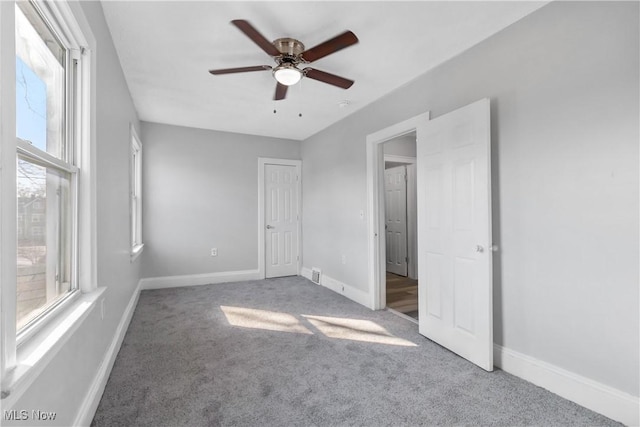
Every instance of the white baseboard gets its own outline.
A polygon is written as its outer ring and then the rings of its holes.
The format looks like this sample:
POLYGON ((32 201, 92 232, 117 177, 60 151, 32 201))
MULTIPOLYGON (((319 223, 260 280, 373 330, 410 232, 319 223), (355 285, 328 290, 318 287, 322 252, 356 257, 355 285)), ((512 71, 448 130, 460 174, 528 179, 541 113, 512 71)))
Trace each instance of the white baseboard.
MULTIPOLYGON (((369 307, 370 299, 368 293, 330 277, 323 273, 321 276, 320 285, 332 290, 364 306, 369 307)), ((311 281, 311 269, 303 266, 301 270, 301 275, 311 281)))
POLYGON ((169 276, 149 278, 145 278, 141 280, 141 290, 158 289, 213 284, 251 280, 258 280, 262 279, 259 270, 245 270, 243 271, 233 271, 212 273, 176 276, 169 276))
POLYGON ((302 266, 304 267, 301 267, 300 275, 310 280, 311 280, 311 277, 312 271, 310 268, 306 267, 302 266))
POLYGON ((639 398, 629 394, 545 362, 504 347, 494 344, 494 364, 504 371, 528 381, 589 409, 630 426, 638 426, 640 422, 640 402, 639 398))
POLYGON ((301 275, 306 278, 310 280, 311 280, 312 274, 312 270, 311 268, 303 267, 301 269, 301 275))
POLYGON ((88 392, 85 397, 73 425, 76 426, 90 426, 100 401, 110 374, 114 363, 123 341, 125 335, 130 323, 137 304, 141 288, 141 282, 140 280, 121 318, 111 343, 93 380, 88 392))

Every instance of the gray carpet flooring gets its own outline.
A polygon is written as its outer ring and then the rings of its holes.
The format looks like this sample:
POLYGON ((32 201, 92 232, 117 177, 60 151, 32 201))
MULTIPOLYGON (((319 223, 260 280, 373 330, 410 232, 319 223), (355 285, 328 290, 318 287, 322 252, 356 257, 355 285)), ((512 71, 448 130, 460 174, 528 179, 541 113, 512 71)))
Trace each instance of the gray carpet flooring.
POLYGON ((147 291, 143 291, 91 426, 379 426, 449 425, 558 426, 609 426, 617 423, 500 370, 488 373, 418 334, 417 325, 386 311, 372 311, 299 276, 279 279, 147 291))

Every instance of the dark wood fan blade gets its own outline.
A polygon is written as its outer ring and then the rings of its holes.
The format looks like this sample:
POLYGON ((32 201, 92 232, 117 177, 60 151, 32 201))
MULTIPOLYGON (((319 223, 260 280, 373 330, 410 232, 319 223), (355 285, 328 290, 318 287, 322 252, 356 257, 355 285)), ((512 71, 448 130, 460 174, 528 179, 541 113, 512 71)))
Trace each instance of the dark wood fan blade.
POLYGON ((342 77, 318 70, 311 68, 305 68, 303 71, 306 77, 319 81, 343 88, 343 89, 347 89, 353 85, 354 81, 342 77))
POLYGON ((308 62, 313 62, 321 58, 345 48, 357 43, 358 43, 358 39, 352 31, 347 31, 339 35, 312 48, 307 50, 300 55, 308 62))
POLYGON ((281 55, 281 54, 272 43, 268 40, 251 25, 248 21, 244 20, 234 20, 230 22, 239 29, 246 35, 264 51, 271 56, 277 56, 281 55))
POLYGON ((262 66, 253 66, 247 67, 231 68, 225 69, 209 70, 210 74, 216 75, 236 73, 271 70, 272 66, 264 65, 262 66))
POLYGON ((289 86, 284 85, 280 83, 277 83, 277 84, 274 96, 274 100, 280 100, 285 99, 288 87, 289 86))

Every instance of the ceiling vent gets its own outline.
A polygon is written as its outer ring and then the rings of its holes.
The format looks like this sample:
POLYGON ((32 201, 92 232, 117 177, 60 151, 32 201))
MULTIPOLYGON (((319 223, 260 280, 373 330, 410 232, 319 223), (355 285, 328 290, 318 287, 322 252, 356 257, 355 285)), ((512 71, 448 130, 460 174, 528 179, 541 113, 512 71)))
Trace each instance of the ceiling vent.
POLYGON ((312 268, 311 281, 317 284, 320 284, 321 276, 321 270, 317 268, 312 268))

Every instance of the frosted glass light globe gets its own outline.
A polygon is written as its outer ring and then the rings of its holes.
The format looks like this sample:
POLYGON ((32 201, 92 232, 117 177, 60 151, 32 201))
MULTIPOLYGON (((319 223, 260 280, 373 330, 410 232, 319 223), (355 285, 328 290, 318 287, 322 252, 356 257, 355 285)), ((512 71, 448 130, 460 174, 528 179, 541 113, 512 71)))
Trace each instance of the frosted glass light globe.
POLYGON ((289 66, 281 65, 274 70, 273 74, 276 80, 283 85, 288 86, 294 85, 300 81, 302 77, 302 72, 293 66, 289 66))

